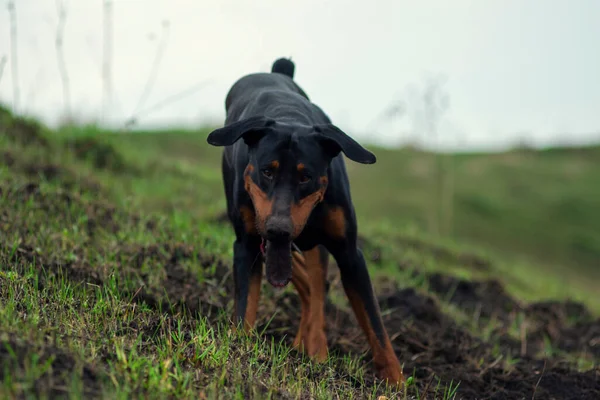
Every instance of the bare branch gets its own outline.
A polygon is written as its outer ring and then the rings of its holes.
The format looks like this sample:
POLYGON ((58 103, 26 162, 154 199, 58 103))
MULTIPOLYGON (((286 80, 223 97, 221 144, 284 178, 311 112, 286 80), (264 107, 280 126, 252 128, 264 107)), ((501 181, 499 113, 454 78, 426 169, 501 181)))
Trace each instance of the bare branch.
POLYGON ((5 66, 7 63, 8 59, 6 55, 3 55, 0 59, 0 82, 1 82, 5 66))
POLYGON ((9 12, 10 26, 11 54, 11 71, 13 91, 13 109, 15 113, 18 112, 20 99, 20 91, 18 75, 18 55, 17 32, 17 25, 16 8, 14 0, 9 0, 7 6, 9 12))
POLYGON ((142 94, 132 114, 135 115, 143 105, 146 101, 149 96, 158 74, 158 69, 168 42, 169 27, 169 23, 166 19, 162 24, 162 28, 163 32, 161 36, 161 39, 158 45, 154 60, 152 66, 142 94))
POLYGON ((71 119, 71 105, 69 79, 64 54, 64 33, 66 21, 67 11, 65 3, 65 0, 56 0, 56 4, 58 16, 58 23, 56 32, 55 43, 59 71, 62 83, 64 108, 66 113, 66 118, 71 119))
POLYGON ((102 118, 103 121, 107 118, 108 108, 111 102, 112 88, 112 55, 113 17, 113 4, 112 0, 104 0, 103 11, 103 67, 102 71, 103 83, 103 95, 102 118))
POLYGON ((210 83, 210 80, 205 80, 195 85, 190 88, 178 93, 168 97, 148 108, 131 116, 125 123, 125 128, 128 128, 136 124, 140 116, 147 114, 152 111, 155 111, 168 105, 178 101, 193 94, 203 88, 210 83))

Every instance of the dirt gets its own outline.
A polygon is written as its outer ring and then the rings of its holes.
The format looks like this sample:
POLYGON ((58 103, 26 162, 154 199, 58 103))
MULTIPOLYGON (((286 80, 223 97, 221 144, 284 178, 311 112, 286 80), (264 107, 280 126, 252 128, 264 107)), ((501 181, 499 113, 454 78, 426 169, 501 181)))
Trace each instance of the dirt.
MULTIPOLYGON (((229 268, 213 257, 195 253, 193 247, 183 244, 167 244, 160 246, 156 245, 127 248, 123 249, 119 258, 129 261, 130 273, 135 273, 136 268, 150 261, 157 262, 163 265, 164 272, 161 284, 143 287, 132 294, 133 301, 144 302, 154 308, 176 312, 183 307, 196 315, 216 318, 219 311, 228 306, 229 290, 233 290, 233 284, 229 279, 229 268), (185 260, 194 260, 202 270, 208 270, 207 277, 201 286, 197 278, 179 264, 185 260)), ((147 282, 148 276, 142 273, 136 273, 137 277, 143 282, 147 282)))
POLYGON ((65 145, 78 159, 87 160, 93 164, 94 168, 108 170, 117 173, 126 173, 135 174, 139 172, 137 169, 127 163, 121 154, 111 145, 107 143, 103 143, 94 138, 87 137, 66 140, 65 145))
POLYGON ((479 327, 484 327, 492 321, 497 325, 491 334, 498 338, 514 355, 534 357, 544 352, 549 342, 552 349, 575 354, 584 354, 600 361, 600 319, 594 319, 583 304, 572 301, 551 301, 523 304, 518 302, 506 293, 500 282, 495 280, 477 281, 468 281, 440 274, 430 274, 428 278, 430 290, 455 305, 475 320, 479 327), (512 337, 508 334, 513 329, 512 337))
POLYGON ((41 161, 34 161, 20 157, 7 150, 0 152, 0 164, 4 164, 14 172, 25 177, 32 183, 38 184, 43 181, 49 181, 60 182, 60 185, 67 191, 80 194, 87 193, 100 194, 103 190, 102 186, 94 179, 88 176, 83 176, 70 169, 54 163, 41 161))
POLYGON ((83 386, 83 392, 87 398, 100 395, 101 391, 100 375, 93 366, 83 364, 73 357, 57 348, 50 343, 46 343, 42 345, 28 342, 22 339, 12 337, 0 333, 0 361, 2 365, 0 369, 0 381, 5 381, 5 371, 11 371, 10 375, 13 379, 18 376, 28 376, 28 365, 31 361, 32 353, 37 357, 37 363, 48 366, 44 373, 36 379, 30 394, 34 394, 38 398, 42 395, 52 398, 67 398, 70 392, 70 383, 74 373, 81 375, 83 386))
POLYGON ((461 382, 457 393, 459 398, 534 398, 556 398, 596 398, 600 393, 600 368, 582 374, 561 363, 559 359, 547 360, 537 359, 525 356, 509 366, 504 363, 511 349, 503 347, 496 351, 493 344, 484 342, 465 329, 459 326, 442 313, 434 300, 411 289, 406 289, 389 295, 380 304, 383 310, 393 307, 395 311, 384 320, 391 335, 396 336, 393 343, 398 356, 405 361, 405 372, 409 373, 414 369, 416 377, 424 384, 437 375, 444 382, 461 382))
POLYGON ((43 130, 40 124, 33 120, 18 116, 14 116, 4 107, 0 106, 0 135, 3 135, 14 141, 23 145, 32 145, 46 148, 50 146, 49 141, 44 136, 42 132, 43 130))

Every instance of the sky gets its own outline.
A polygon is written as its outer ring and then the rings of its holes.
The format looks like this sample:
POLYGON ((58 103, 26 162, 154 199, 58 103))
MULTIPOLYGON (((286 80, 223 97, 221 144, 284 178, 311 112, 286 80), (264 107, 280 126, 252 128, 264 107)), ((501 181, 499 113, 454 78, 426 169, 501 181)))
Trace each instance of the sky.
POLYGON ((17 54, 17 75, 15 80, 9 12, 4 1, 0 14, 0 80, 0 102, 55 125, 67 109, 55 43, 58 21, 57 4, 63 3, 66 11, 63 51, 68 79, 71 113, 81 122, 100 121, 119 128, 138 111, 137 127, 176 126, 197 127, 205 123, 222 124, 225 116, 224 100, 230 86, 243 74, 269 70, 273 61, 281 56, 291 57, 296 65, 295 80, 339 127, 360 141, 392 146, 413 143, 442 150, 499 150, 522 143, 538 146, 600 142, 600 51, 600 0, 557 1, 545 0, 428 1, 380 0, 376 1, 308 0, 299 1, 249 0, 188 1, 180 0, 112 0, 112 33, 111 94, 104 97, 103 71, 103 0, 20 0, 16 2, 17 54), (432 109, 424 99, 429 87, 436 88, 432 109), (18 104, 14 103, 15 81, 18 92, 18 104))

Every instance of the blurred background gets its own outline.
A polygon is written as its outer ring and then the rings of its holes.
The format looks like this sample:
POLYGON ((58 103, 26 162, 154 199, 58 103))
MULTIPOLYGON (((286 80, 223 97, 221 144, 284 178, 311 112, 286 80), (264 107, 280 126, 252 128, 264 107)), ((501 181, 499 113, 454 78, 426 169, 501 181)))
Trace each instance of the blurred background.
POLYGON ((464 1, 419 3, 406 1, 349 2, 340 0, 323 2, 237 1, 80 0, 76 1, 21 0, 4 2, 0 39, 0 101, 16 113, 34 117, 53 128, 100 132, 119 146, 159 147, 162 161, 201 169, 206 201, 217 205, 206 209, 206 215, 224 208, 219 168, 220 151, 205 144, 205 131, 223 123, 225 94, 237 78, 251 72, 268 71, 276 57, 291 57, 296 64, 295 79, 341 128, 376 152, 379 163, 366 167, 348 163, 359 220, 373 226, 402 226, 404 230, 473 244, 508 258, 523 259, 566 276, 574 274, 586 285, 596 285, 600 271, 600 103, 599 2, 594 0, 565 1, 464 1), (204 132, 196 137, 183 132, 204 132))

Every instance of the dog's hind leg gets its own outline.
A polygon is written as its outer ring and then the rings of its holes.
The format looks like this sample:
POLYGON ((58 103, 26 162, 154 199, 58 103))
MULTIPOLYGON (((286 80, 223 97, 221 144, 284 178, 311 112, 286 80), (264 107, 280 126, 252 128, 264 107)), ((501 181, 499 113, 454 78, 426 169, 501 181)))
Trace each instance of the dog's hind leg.
POLYGON ((350 246, 349 241, 345 241, 344 245, 337 247, 332 253, 339 266, 344 289, 359 324, 366 335, 372 351, 374 364, 380 378, 387 380, 391 383, 401 384, 404 380, 402 369, 393 349, 388 335, 384 327, 378 304, 375 298, 372 285, 362 251, 355 246, 350 246))

